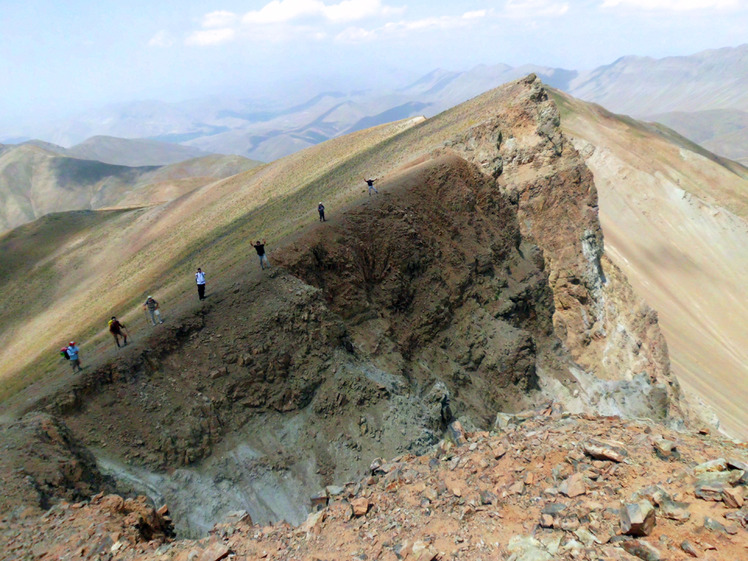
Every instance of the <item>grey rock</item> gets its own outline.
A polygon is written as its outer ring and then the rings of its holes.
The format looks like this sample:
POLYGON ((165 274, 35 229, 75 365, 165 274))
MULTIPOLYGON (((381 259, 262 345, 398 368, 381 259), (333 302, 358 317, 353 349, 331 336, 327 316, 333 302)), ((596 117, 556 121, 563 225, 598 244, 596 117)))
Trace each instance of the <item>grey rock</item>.
POLYGON ((645 536, 651 533, 656 523, 654 507, 648 501, 643 500, 636 503, 624 504, 620 514, 620 526, 623 534, 635 536, 645 536))
POLYGON ((637 557, 645 561, 661 561, 662 558, 660 553, 654 546, 643 540, 632 540, 628 541, 625 541, 620 544, 623 549, 628 553, 637 557))
POLYGON ((683 541, 680 546, 683 551, 692 557, 697 558, 699 557, 699 553, 696 549, 691 543, 687 541, 683 541))
POLYGON ((697 475, 709 472, 727 471, 727 461, 723 458, 714 460, 710 461, 698 465, 693 468, 693 473, 697 475))
POLYGON ((623 461, 628 456, 628 452, 623 447, 613 443, 590 439, 583 446, 585 454, 595 459, 613 461, 619 463, 623 461))
POLYGON ((669 498, 662 501, 659 506, 662 516, 669 519, 679 521, 689 520, 691 514, 689 511, 690 504, 676 501, 669 498))

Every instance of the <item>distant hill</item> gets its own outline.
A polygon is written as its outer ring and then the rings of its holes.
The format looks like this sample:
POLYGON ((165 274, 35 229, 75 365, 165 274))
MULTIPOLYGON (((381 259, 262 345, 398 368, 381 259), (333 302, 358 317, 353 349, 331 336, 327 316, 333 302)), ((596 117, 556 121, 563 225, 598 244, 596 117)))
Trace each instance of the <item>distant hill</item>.
POLYGON ((32 143, 15 146, 4 146, 0 152, 0 233, 52 212, 104 208, 118 206, 138 206, 173 199, 199 186, 240 172, 255 166, 259 163, 236 156, 208 156, 165 166, 122 166, 67 156, 32 143))
POLYGON ((134 167, 141 166, 160 166, 208 155, 208 153, 196 148, 177 144, 148 139, 130 139, 107 136, 93 136, 80 143, 68 148, 56 144, 34 139, 22 143, 26 145, 33 145, 53 153, 86 160, 93 160, 108 164, 134 167))
MULTIPOLYGON (((310 93, 306 99, 299 100, 297 93, 291 93, 285 102, 276 99, 207 98, 176 103, 141 101, 113 105, 89 112, 71 120, 53 124, 36 135, 57 144, 70 145, 98 135, 157 140, 215 153, 236 154, 262 161, 270 161, 343 134, 392 121, 421 115, 431 117, 499 85, 534 72, 547 84, 581 99, 597 103, 612 111, 650 120, 668 112, 667 125, 688 136, 692 127, 684 114, 711 110, 748 111, 748 48, 747 44, 737 47, 704 51, 693 55, 658 59, 628 56, 590 71, 544 67, 530 64, 514 67, 505 64, 481 65, 465 71, 433 70, 409 84, 390 90, 310 93)), ((116 164, 137 165, 163 164, 169 161, 114 157, 112 153, 130 154, 130 149, 106 147, 107 143, 98 139, 96 151, 89 147, 70 154, 116 164)), ((734 134, 722 136, 716 130, 708 135, 715 140, 708 147, 727 157, 739 156, 742 149, 738 146, 746 134, 742 126, 734 134)), ((710 123, 702 118, 698 127, 703 131, 710 123)))
POLYGON ((108 136, 94 136, 66 150, 68 155, 82 159, 95 160, 111 164, 133 166, 165 165, 179 162, 189 159, 205 156, 208 154, 200 149, 192 147, 146 139, 127 139, 108 136))
POLYGON ((650 116, 649 119, 659 122, 671 128, 691 140, 711 151, 739 162, 748 166, 748 112, 732 109, 714 109, 705 111, 664 113, 650 116))

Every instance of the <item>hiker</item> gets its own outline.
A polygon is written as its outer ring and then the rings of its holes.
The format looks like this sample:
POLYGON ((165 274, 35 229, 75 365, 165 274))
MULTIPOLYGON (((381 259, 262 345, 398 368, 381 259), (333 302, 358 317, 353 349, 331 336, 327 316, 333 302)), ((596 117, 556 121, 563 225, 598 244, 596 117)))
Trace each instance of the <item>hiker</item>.
POLYGON ((325 216, 325 208, 322 202, 319 202, 318 206, 318 210, 321 223, 322 222, 326 221, 325 216))
POLYGON ((199 300, 205 300, 205 286, 206 282, 205 273, 199 267, 195 275, 197 286, 199 300))
POLYGON ((147 311, 147 318, 149 314, 153 325, 156 326, 156 319, 158 316, 158 323, 162 324, 163 322, 159 309, 159 303, 149 295, 142 308, 147 311))
POLYGON ((123 346, 127 346, 127 335, 126 326, 117 320, 116 316, 112 316, 108 323, 109 330, 113 337, 118 348, 120 348, 119 338, 122 337, 124 341, 123 346))
POLYGON ((66 349, 73 372, 83 370, 80 364, 79 353, 79 349, 77 346, 75 341, 71 341, 66 349))
POLYGON ((261 267, 264 271, 266 264, 268 269, 270 267, 269 262, 266 254, 265 249, 266 240, 264 238, 261 243, 259 239, 253 246, 257 252, 260 261, 261 267))
POLYGON ((378 190, 374 187, 374 182, 378 180, 379 179, 373 179, 369 178, 371 179, 365 179, 366 184, 367 182, 368 190, 368 195, 371 196, 372 191, 373 191, 378 194, 378 190))

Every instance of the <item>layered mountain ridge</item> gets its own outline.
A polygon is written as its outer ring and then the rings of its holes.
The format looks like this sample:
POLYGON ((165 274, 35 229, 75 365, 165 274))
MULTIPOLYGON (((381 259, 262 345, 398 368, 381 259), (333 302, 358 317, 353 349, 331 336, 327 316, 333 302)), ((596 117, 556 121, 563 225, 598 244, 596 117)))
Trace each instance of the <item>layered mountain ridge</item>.
MULTIPOLYGON (((373 457, 428 451, 457 418, 467 427, 490 429, 497 409, 514 412, 556 399, 571 411, 652 418, 680 428, 687 420, 679 385, 671 373, 666 346, 654 313, 631 289, 622 272, 605 258, 595 185, 583 159, 562 132, 559 110, 534 74, 425 121, 406 121, 354 134, 190 192, 176 200, 146 209, 119 211, 112 224, 127 225, 116 240, 123 254, 107 252, 107 274, 69 292, 60 307, 88 303, 78 324, 87 337, 81 354, 88 367, 81 376, 31 386, 3 404, 5 420, 37 408, 61 418, 77 440, 94 452, 99 468, 124 491, 145 493, 170 505, 180 533, 199 534, 230 511, 245 507, 256 521, 302 521, 308 513, 307 497, 317 489, 360 474, 373 457), (107 334, 90 326, 118 301, 136 342, 116 351, 107 334), (157 280, 166 323, 151 330, 135 315, 134 299, 157 280), (187 301, 181 277, 198 263, 213 275, 207 302, 187 301), (244 264, 249 239, 268 236, 272 270, 261 272, 244 264), (379 175, 378 194, 362 198, 363 176, 379 175), (328 204, 328 222, 308 225, 320 198, 328 204)), ((100 231, 92 224, 90 232, 78 230, 66 242, 65 262, 100 231)), ((10 458, 9 474, 34 473, 35 454, 10 458)), ((84 252, 89 268, 101 250, 84 252)))

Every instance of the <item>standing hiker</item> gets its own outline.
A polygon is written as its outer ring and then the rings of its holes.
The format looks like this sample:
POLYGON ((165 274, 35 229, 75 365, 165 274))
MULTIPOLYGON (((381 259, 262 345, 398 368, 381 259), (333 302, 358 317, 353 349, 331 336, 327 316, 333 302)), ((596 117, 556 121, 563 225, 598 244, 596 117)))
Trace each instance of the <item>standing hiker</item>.
POLYGON ((158 316, 158 323, 162 324, 164 322, 162 321, 159 309, 159 303, 149 295, 142 308, 147 312, 147 318, 149 314, 153 325, 156 326, 156 319, 158 316))
POLYGON ((372 192, 373 191, 378 194, 378 190, 374 187, 374 182, 378 180, 379 179, 375 179, 371 178, 369 179, 365 179, 365 181, 368 187, 368 195, 371 196, 372 192))
POLYGON ((83 370, 80 364, 79 353, 79 349, 77 346, 75 341, 71 341, 66 349, 73 372, 83 370))
POLYGON ((268 269, 270 267, 269 262, 265 250, 266 241, 264 238, 261 243, 259 239, 253 246, 257 252, 260 261, 261 267, 264 271, 266 264, 268 269))
POLYGON ((118 348, 120 348, 119 338, 122 337, 124 341, 123 346, 127 346, 127 336, 126 326, 117 320, 116 316, 112 316, 108 323, 109 330, 113 337, 118 348))
POLYGON ((199 301, 205 299, 205 286, 206 282, 205 273, 199 267, 195 275, 197 286, 199 301))
POLYGON ((321 222, 322 222, 326 221, 325 216, 325 208, 322 202, 319 202, 318 206, 319 218, 321 222))

